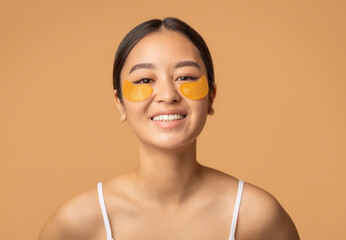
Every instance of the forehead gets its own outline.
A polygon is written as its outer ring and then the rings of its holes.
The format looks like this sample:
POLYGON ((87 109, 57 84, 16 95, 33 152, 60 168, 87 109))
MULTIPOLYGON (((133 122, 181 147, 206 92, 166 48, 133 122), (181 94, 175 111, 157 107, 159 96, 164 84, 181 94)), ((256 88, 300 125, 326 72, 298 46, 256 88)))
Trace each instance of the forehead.
POLYGON ((203 61, 196 46, 186 37, 181 34, 174 31, 167 30, 163 30, 163 31, 151 33, 139 41, 132 50, 128 56, 124 65, 123 72, 127 72, 133 65, 141 63, 151 63, 156 64, 158 68, 173 65, 177 62, 182 61, 196 61, 199 65, 204 67, 203 61))

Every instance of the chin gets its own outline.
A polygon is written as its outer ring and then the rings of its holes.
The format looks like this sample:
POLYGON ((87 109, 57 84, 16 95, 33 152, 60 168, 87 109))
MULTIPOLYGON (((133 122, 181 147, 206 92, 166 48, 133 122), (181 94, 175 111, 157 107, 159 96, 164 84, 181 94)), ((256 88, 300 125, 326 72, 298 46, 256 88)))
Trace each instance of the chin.
POLYGON ((190 144, 194 142, 189 142, 191 143, 180 144, 182 143, 176 144, 171 144, 173 143, 167 144, 161 144, 153 146, 156 147, 158 149, 160 149, 166 151, 173 151, 186 148, 192 146, 192 144, 190 144))
POLYGON ((153 141, 154 140, 150 140, 145 144, 152 146, 152 147, 164 150, 175 150, 180 149, 186 147, 190 147, 194 145, 196 141, 197 136, 190 138, 186 138, 186 136, 179 138, 176 136, 173 138, 168 137, 158 138, 153 141))

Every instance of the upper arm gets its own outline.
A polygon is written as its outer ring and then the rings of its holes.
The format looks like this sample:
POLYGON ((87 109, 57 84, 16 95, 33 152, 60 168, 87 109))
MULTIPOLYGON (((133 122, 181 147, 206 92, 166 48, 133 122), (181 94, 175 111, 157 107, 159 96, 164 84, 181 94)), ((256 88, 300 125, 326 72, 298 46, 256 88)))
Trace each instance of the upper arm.
POLYGON ((242 206, 240 210, 239 227, 246 231, 244 239, 254 239, 277 240, 299 240, 298 232, 292 220, 276 199, 269 193, 252 185, 247 184, 244 189, 243 202, 242 206), (243 209, 243 218, 241 218, 242 211, 243 209))
POLYGON ((71 199, 61 206, 56 212, 47 222, 40 233, 39 240, 70 240, 83 239, 87 240, 93 235, 100 219, 97 209, 95 209, 94 199, 90 193, 85 193, 71 199))
POLYGON ((80 233, 77 219, 76 215, 76 211, 75 211, 69 206, 64 205, 60 208, 47 222, 42 230, 40 235, 39 240, 60 240, 64 239, 69 240, 78 239, 80 233))
POLYGON ((268 205, 267 209, 268 209, 267 213, 262 222, 263 235, 266 237, 263 239, 287 240, 300 240, 298 235, 297 230, 293 222, 289 216, 276 199, 274 197, 267 203, 268 205))

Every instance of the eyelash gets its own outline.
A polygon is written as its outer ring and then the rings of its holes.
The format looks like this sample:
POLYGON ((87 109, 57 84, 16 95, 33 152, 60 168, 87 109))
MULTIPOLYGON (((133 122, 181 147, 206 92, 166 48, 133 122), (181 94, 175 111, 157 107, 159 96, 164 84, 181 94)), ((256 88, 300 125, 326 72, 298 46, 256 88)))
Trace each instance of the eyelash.
MULTIPOLYGON (((146 84, 153 83, 154 80, 147 78, 144 78, 140 79, 134 82, 134 84, 146 84)), ((198 79, 197 77, 187 76, 181 76, 176 79, 182 81, 196 80, 198 79), (182 79, 183 78, 185 79, 182 79)))
POLYGON ((136 84, 148 84, 153 82, 153 80, 148 78, 143 78, 134 82, 136 84), (147 80, 151 82, 143 82, 147 80))
POLYGON ((197 77, 187 76, 182 76, 180 77, 179 76, 177 80, 184 81, 194 80, 199 79, 197 77), (183 78, 187 78, 183 80, 184 79, 180 79, 183 78))

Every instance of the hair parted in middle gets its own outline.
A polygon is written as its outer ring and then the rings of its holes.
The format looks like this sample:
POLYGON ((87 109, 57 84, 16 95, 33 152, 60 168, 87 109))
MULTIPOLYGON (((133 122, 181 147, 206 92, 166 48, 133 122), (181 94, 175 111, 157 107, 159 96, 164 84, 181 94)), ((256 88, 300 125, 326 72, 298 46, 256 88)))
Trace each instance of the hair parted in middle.
POLYGON ((146 21, 140 24, 131 30, 124 38, 121 42, 118 48, 115 56, 113 72, 113 86, 114 90, 117 90, 117 96, 121 102, 123 101, 122 97, 121 82, 120 76, 125 62, 128 56, 136 44, 143 38, 151 33, 162 31, 164 29, 165 29, 177 32, 183 35, 189 39, 194 45, 198 50, 206 68, 207 72, 207 76, 210 95, 215 93, 214 82, 214 69, 211 55, 207 46, 205 42, 198 32, 194 30, 191 26, 181 20, 172 17, 168 17, 163 20, 158 19, 154 19, 146 21))

